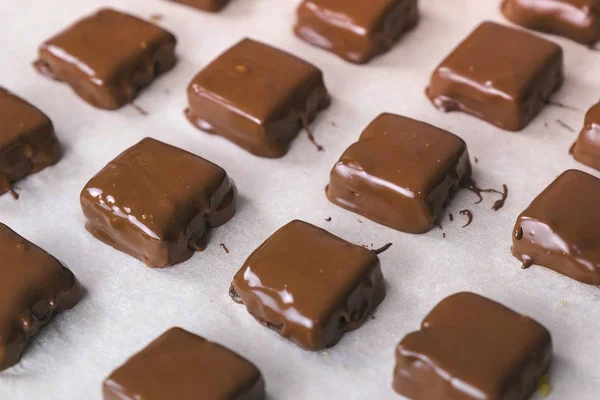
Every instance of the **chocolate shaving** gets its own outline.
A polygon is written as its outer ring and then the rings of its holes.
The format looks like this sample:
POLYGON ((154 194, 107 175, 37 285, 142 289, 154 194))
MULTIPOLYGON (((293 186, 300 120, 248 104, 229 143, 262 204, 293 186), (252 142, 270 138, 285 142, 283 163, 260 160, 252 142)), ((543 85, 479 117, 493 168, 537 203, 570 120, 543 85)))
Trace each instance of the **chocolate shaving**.
POLYGON ((138 111, 141 115, 146 116, 150 115, 148 113, 148 112, 141 107, 135 103, 131 103, 131 104, 136 111, 138 111))
POLYGON ((464 209, 466 210, 461 210, 460 213, 462 215, 467 216, 468 220, 466 224, 462 226, 464 228, 468 226, 472 223, 473 219, 473 215, 471 211, 464 209))
POLYGON ((373 249, 372 251, 376 253, 378 255, 384 252, 390 248, 393 244, 394 243, 387 243, 387 244, 378 249, 373 249))
POLYGON ((558 119, 557 118, 556 122, 563 127, 571 132, 575 132, 575 130, 568 125, 562 121, 558 119))
POLYGON ((220 243, 220 247, 228 254, 230 253, 229 250, 224 243, 220 243))
POLYGON ((582 111, 576 108, 559 102, 548 100, 545 103, 548 105, 550 105, 565 109, 568 109, 573 111, 582 112, 582 111))

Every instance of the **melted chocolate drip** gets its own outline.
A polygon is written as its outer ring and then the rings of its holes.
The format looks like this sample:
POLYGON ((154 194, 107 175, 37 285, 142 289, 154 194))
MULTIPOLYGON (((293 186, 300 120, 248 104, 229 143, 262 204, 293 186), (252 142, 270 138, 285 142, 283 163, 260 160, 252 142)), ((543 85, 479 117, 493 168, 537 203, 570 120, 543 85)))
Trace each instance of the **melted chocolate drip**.
POLYGON ((469 190, 477 195, 478 199, 474 204, 480 204, 483 200, 482 193, 494 193, 498 194, 502 196, 502 198, 495 202, 491 210, 497 211, 503 207, 506 201, 508 194, 508 189, 507 185, 503 184, 503 191, 501 192, 495 189, 483 189, 477 186, 477 183, 473 180, 469 180, 464 183, 463 188, 469 190))
POLYGON ((220 246, 228 255, 230 253, 228 248, 227 247, 224 243, 221 243, 220 246))
POLYGON ((318 144, 315 139, 314 135, 309 125, 308 118, 306 114, 303 114, 301 118, 304 129, 305 130, 310 141, 317 149, 320 152, 324 151, 324 147, 318 144))

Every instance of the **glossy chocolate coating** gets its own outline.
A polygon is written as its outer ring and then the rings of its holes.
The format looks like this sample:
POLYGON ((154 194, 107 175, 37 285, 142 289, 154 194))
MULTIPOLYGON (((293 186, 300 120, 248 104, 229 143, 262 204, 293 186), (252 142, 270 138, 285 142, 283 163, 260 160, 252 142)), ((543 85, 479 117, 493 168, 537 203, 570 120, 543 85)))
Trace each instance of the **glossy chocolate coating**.
POLYGON ((400 231, 415 233, 424 233, 430 230, 439 218, 440 212, 461 185, 471 177, 471 167, 466 142, 451 133, 422 122, 388 113, 379 115, 364 131, 359 140, 347 149, 331 171, 330 180, 326 193, 330 201, 339 206, 359 214, 376 222, 400 231))
POLYGON ((568 170, 563 173, 538 196, 518 217, 513 233, 512 254, 524 263, 524 267, 534 264, 546 267, 569 277, 588 284, 600 285, 600 214, 597 209, 600 202, 600 179, 578 170, 568 170))
POLYGON ((426 93, 436 107, 446 112, 453 111, 461 111, 477 117, 505 130, 518 131, 522 129, 540 112, 548 98, 561 86, 563 79, 563 52, 560 46, 535 35, 491 22, 484 22, 478 27, 437 67, 432 76, 426 93))
POLYGON ((186 5, 205 11, 215 12, 219 11, 228 4, 230 0, 168 0, 170 1, 186 5))
POLYGON ((417 0, 304 0, 297 11, 297 21, 294 31, 298 37, 314 45, 330 51, 350 62, 361 64, 365 63, 375 56, 388 51, 403 34, 416 26, 419 18, 417 0))
POLYGON ((590 167, 600 170, 600 103, 598 103, 588 110, 585 117, 584 126, 579 135, 577 140, 571 150, 573 157, 578 161, 590 167))
POLYGON ((359 328, 385 297, 385 285, 378 257, 375 252, 345 241, 324 230, 302 221, 295 220, 282 227, 253 252, 235 276, 229 293, 235 301, 245 304, 249 313, 262 324, 274 330, 306 350, 318 350, 335 345, 344 333, 359 328))
POLYGON ((72 272, 54 257, 20 236, 5 225, 0 222, 0 372, 18 363, 29 339, 51 320, 55 313, 73 308, 82 296, 82 288, 72 272))
POLYGON ((81 206, 87 219, 86 227, 95 237, 117 249, 141 260, 151 267, 165 267, 188 260, 195 251, 202 251, 206 246, 208 229, 220 226, 227 222, 235 214, 236 192, 235 186, 222 168, 196 155, 147 137, 122 153, 88 182, 81 194, 81 206))
POLYGON ((39 49, 39 58, 35 65, 39 72, 53 79, 67 83, 83 100, 96 107, 106 109, 117 109, 130 102, 136 97, 140 89, 150 84, 156 76, 169 70, 176 64, 175 51, 176 37, 162 28, 133 16, 110 9, 101 9, 96 13, 81 20, 41 45, 39 49))
POLYGON ((600 40, 600 2, 596 0, 503 0, 501 6, 502 13, 511 21, 526 28, 552 34, 560 35, 581 43, 591 45, 600 40))
POLYGON ((188 88, 189 107, 186 114, 191 123, 203 131, 225 137, 253 154, 263 157, 281 157, 287 153, 290 142, 295 138, 303 125, 311 122, 319 111, 327 107, 330 101, 323 80, 322 72, 314 66, 292 55, 262 43, 248 39, 244 39, 226 51, 194 77, 188 88))
POLYGON ((39 171, 58 162, 61 156, 60 147, 52 123, 48 117, 35 107, 6 90, 0 87, 0 195, 12 189, 12 183, 28 175, 39 171))
POLYGON ((118 368, 104 381, 103 388, 104 400, 262 400, 265 396, 265 385, 261 373, 252 363, 226 348, 179 328, 171 328, 118 368))
POLYGON ((408 334, 397 347, 393 386, 398 393, 412 400, 442 399, 447 400, 525 400, 536 390, 537 380, 549 369, 552 359, 552 340, 549 331, 533 319, 519 314, 498 303, 476 294, 464 292, 450 296, 439 303, 422 322, 421 330, 408 334))

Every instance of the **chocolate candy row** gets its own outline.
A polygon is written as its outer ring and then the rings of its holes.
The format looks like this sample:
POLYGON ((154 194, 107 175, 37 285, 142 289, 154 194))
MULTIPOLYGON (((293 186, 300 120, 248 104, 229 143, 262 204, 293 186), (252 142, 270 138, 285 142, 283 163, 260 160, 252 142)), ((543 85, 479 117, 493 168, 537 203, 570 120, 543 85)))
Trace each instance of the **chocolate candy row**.
MULTIPOLYGON (((301 221, 292 221, 276 232, 251 254, 232 280, 230 295, 237 302, 245 305, 248 311, 257 321, 308 350, 319 350, 335 345, 344 333, 359 328, 384 299, 386 288, 378 255, 387 249, 371 250, 350 243, 320 228, 301 221)), ((508 399, 524 399, 534 392, 550 366, 553 352, 551 335, 542 325, 484 297, 471 293, 458 293, 442 301, 424 319, 421 330, 409 334, 398 345, 392 386, 399 393, 414 399, 447 398, 494 398, 502 394, 508 399)), ((104 399, 191 399, 202 393, 202 399, 264 399, 265 382, 258 368, 232 351, 179 328, 172 328, 124 363, 103 382, 104 399)), ((81 286, 71 272, 55 258, 0 223, 0 255, 14 267, 2 274, 0 333, 5 342, 0 348, 0 368, 5 369, 17 363, 29 339, 58 312, 74 307, 82 295, 81 286)))

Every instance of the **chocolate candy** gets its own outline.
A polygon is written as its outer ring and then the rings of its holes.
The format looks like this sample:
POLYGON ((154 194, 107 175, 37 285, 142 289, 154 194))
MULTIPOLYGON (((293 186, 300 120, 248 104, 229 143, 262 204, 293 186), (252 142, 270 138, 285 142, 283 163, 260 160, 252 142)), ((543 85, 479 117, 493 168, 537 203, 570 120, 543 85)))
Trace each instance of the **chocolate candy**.
POLYGON ((27 176, 54 164, 59 161, 61 154, 60 147, 54 131, 53 124, 45 114, 33 106, 5 89, 0 88, 0 195, 8 191, 12 192, 12 183, 27 176))
POLYGON ((174 2, 183 4, 205 11, 215 12, 219 11, 229 3, 229 0, 169 0, 174 2))
POLYGON ((5 225, 0 223, 0 372, 18 363, 22 353, 31 337, 52 319, 55 313, 73 308, 82 296, 82 288, 72 272, 54 257, 17 234, 5 225))
POLYGON ((423 321, 421 330, 407 335, 397 347, 393 386, 398 393, 412 400, 439 399, 451 400, 486 399, 523 400, 529 397, 536 389, 537 380, 549 369, 552 358, 552 341, 549 331, 531 318, 521 315, 496 302, 475 294, 466 292, 453 295, 440 302, 423 321))
POLYGON ((308 223, 296 220, 282 227, 253 252, 235 276, 230 289, 230 295, 237 302, 246 305, 248 312, 262 324, 272 329, 307 350, 318 350, 335 345, 344 333, 360 327, 385 296, 385 284, 376 252, 352 244, 308 223))
POLYGON ((446 205, 462 183, 469 181, 471 176, 471 167, 466 143, 460 138, 446 131, 416 120, 392 114, 380 114, 362 133, 359 140, 347 149, 331 171, 330 180, 326 193, 330 201, 339 206, 364 216, 374 221, 400 231, 415 233, 423 233, 429 231, 439 219, 441 209, 446 205))
POLYGON ((222 168, 196 155, 147 137, 122 153, 88 182, 81 194, 81 206, 87 219, 86 228, 98 239, 115 248, 141 260, 151 267, 165 267, 188 260, 195 251, 202 251, 206 247, 208 229, 224 225, 235 213, 236 193, 235 186, 222 168))
POLYGON ((522 262, 524 269, 534 264, 546 267, 569 277, 588 284, 600 285, 600 215, 597 208, 600 203, 600 180, 592 175, 576 170, 568 170, 563 173, 536 198, 519 216, 514 228, 512 254, 522 262))
POLYGON ((559 46, 540 37, 491 22, 484 22, 441 63, 432 75, 427 94, 436 107, 446 112, 453 111, 460 111, 470 114, 506 130, 513 131, 520 131, 540 112, 548 98, 561 86, 563 79, 563 51, 559 46))
POLYGON ((260 371, 250 362, 226 348, 179 328, 171 328, 141 351, 128 360, 105 380, 103 386, 104 400, 169 400, 173 399, 188 400, 198 399, 209 400, 260 400, 265 398, 265 385, 260 371))
POLYGON ((191 123, 206 132, 221 135, 254 154, 263 157, 280 157, 286 154, 290 143, 297 135, 301 127, 307 128, 318 112, 328 106, 330 101, 323 80, 321 71, 314 66, 288 53, 249 39, 245 39, 226 51, 192 79, 188 89, 189 107, 186 114, 191 123))
POLYGON ((566 37, 581 43, 590 45, 600 40, 600 10, 598 0, 503 0, 501 7, 503 14, 511 21, 526 28, 566 37))
POLYGON ((81 20, 41 45, 39 49, 39 60, 34 64, 38 71, 51 78, 67 83, 83 100, 96 107, 106 109, 117 109, 133 100, 141 88, 148 86, 156 76, 169 70, 175 65, 176 59, 174 53, 176 39, 172 34, 151 23, 111 9, 101 9, 96 13, 81 20))
POLYGON ((571 150, 573 157, 578 161, 590 167, 600 170, 600 103, 597 103, 587 111, 585 118, 584 126, 571 150))
POLYGON ((375 56, 388 51, 403 34, 416 26, 419 16, 417 0, 304 0, 298 9, 297 14, 298 19, 294 31, 298 37, 314 45, 330 51, 350 62, 361 64, 365 63, 375 56))

